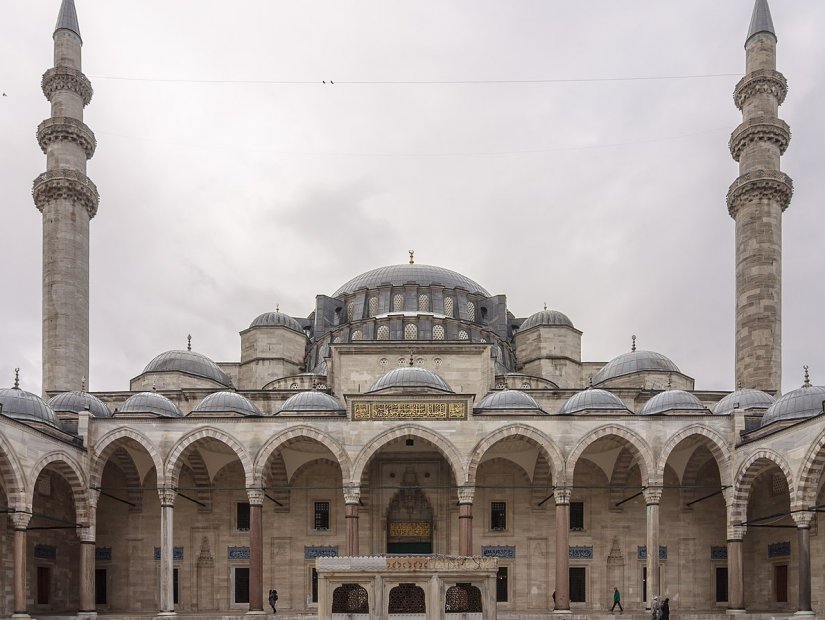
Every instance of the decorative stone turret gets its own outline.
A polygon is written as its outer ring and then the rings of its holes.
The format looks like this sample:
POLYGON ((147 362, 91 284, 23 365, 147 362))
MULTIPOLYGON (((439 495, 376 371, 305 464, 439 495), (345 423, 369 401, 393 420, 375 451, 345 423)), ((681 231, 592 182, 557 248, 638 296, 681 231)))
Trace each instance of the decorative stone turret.
POLYGON ((776 36, 767 0, 756 0, 750 28, 745 44, 747 64, 745 77, 736 85, 734 101, 743 114, 743 123, 733 132, 729 145, 732 156, 740 164, 740 176, 730 187, 727 197, 728 209, 736 224, 736 383, 744 388, 777 391, 781 389, 781 214, 789 205, 793 192, 792 180, 780 170, 780 158, 790 142, 789 126, 778 118, 778 109, 787 94, 786 78, 776 70, 776 36))
POLYGON ((47 172, 34 179, 33 198, 36 206, 43 215, 43 333, 42 343, 43 394, 79 389, 84 377, 89 377, 89 222, 97 212, 99 197, 96 187, 86 175, 86 161, 93 156, 96 146, 95 136, 83 121, 83 110, 92 97, 92 85, 81 70, 81 37, 73 0, 63 0, 54 34, 54 67, 45 72, 42 81, 42 89, 51 106, 51 117, 39 125, 37 135, 38 141, 47 159, 47 172))

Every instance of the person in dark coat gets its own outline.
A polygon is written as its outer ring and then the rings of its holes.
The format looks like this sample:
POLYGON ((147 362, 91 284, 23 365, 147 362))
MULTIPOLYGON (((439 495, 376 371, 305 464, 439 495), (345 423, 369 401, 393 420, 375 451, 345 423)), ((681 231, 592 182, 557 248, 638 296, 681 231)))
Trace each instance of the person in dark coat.
POLYGON ((661 609, 660 620, 669 620, 669 598, 665 598, 661 605, 661 609))
POLYGON ((276 589, 270 589, 268 599, 269 604, 272 608, 273 615, 276 612, 276 603, 278 599, 278 594, 276 589))

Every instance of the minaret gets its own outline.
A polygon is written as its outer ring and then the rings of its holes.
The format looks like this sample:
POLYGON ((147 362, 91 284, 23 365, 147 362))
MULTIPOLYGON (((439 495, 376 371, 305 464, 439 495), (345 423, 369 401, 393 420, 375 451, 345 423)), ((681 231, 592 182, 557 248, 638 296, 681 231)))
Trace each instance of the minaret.
POLYGON ((746 41, 746 76, 735 86, 734 101, 743 114, 743 122, 732 134, 729 145, 733 158, 740 163, 740 176, 731 186, 727 195, 728 211, 735 221, 736 251, 736 386, 779 392, 781 385, 781 216, 789 204, 794 190, 791 179, 780 171, 780 158, 790 142, 790 127, 778 117, 778 109, 787 94, 786 78, 776 70, 776 50, 777 40, 767 0, 757 0, 746 41))
POLYGON ((47 158, 47 171, 34 181, 33 194, 35 205, 43 216, 43 328, 42 353, 44 394, 59 391, 80 389, 83 378, 89 376, 89 222, 97 212, 99 197, 95 186, 86 175, 86 162, 94 153, 97 144, 94 135, 83 121, 83 110, 92 97, 92 85, 81 70, 81 37, 73 0, 62 0, 54 35, 54 66, 42 76, 42 89, 51 106, 51 117, 38 126, 37 139, 47 158))

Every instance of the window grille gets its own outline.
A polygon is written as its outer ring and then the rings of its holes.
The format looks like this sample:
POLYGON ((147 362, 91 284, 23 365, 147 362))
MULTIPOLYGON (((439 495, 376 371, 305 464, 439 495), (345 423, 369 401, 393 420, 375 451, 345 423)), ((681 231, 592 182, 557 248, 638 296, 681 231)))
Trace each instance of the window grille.
POLYGON ((475 305, 472 301, 468 301, 466 307, 467 319, 474 321, 475 319, 475 305))
POLYGON ((389 327, 385 325, 378 326, 377 335, 377 340, 389 340, 389 327))
POLYGON ((247 502, 239 502, 236 506, 236 529, 240 531, 248 531, 250 528, 250 504, 247 502))
POLYGON ((444 314, 449 317, 454 317, 454 303, 452 298, 448 297, 444 299, 444 314))
POLYGON ((347 307, 347 315, 348 321, 352 321, 355 317, 356 308, 355 303, 349 303, 347 307))
POLYGON ((369 614, 368 592, 363 587, 357 584, 349 583, 351 584, 343 584, 333 591, 332 613, 355 614, 369 614))
POLYGON ((314 503, 314 530, 324 531, 329 530, 330 524, 330 503, 326 501, 314 503))
POLYGON ((506 502, 491 502, 490 529, 497 531, 502 531, 506 530, 506 502))
POLYGON ((577 531, 584 531, 584 502, 570 502, 570 530, 577 531))
POLYGON ((419 297, 418 310, 424 312, 429 312, 430 306, 429 296, 425 294, 421 294, 419 297))
POLYGON ((404 340, 417 340, 417 325, 409 323, 405 325, 404 330, 404 340))
POLYGON ((426 614, 425 594, 422 588, 411 583, 403 583, 392 588, 389 593, 388 614, 426 614))
POLYGON ((400 312, 404 310, 404 296, 400 294, 396 294, 393 299, 393 310, 396 312, 400 312))
POLYGON ((445 330, 443 325, 435 325, 433 328, 433 340, 445 340, 445 330))
POLYGON ((370 316, 377 316, 379 307, 379 302, 377 297, 370 297, 368 304, 368 310, 370 316))
POLYGON ((355 330, 352 334, 351 338, 353 342, 354 341, 359 341, 363 339, 363 334, 361 330, 355 330))
POLYGON ((445 613, 482 613, 482 609, 481 594, 479 588, 468 583, 460 583, 449 588, 445 594, 445 613))
POLYGON ((469 336, 468 332, 464 330, 460 330, 458 334, 459 341, 460 340, 469 340, 469 336))

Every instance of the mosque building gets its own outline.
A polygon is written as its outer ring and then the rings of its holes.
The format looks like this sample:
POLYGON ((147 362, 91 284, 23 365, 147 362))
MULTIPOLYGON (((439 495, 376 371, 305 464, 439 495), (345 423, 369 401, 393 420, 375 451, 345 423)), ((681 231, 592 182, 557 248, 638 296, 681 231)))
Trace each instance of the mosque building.
POLYGON ((741 170, 726 196, 736 235, 736 386, 724 394, 696 386, 689 370, 632 336, 625 351, 607 363, 582 359, 582 333, 564 313, 546 307, 524 318, 512 314, 505 296, 445 267, 418 264, 412 251, 405 263, 373 269, 319 295, 308 317, 291 317, 277 308, 241 324, 239 359, 215 363, 190 341, 147 362, 122 391, 90 393, 84 388, 89 372, 89 235, 100 197, 86 169, 97 143, 82 114, 94 91, 81 66, 81 33, 73 0, 62 0, 54 38, 54 63, 41 82, 52 113, 36 130, 47 168, 34 182, 33 199, 43 218, 43 397, 27 392, 19 378, 0 392, 0 506, 8 515, 0 529, 0 617, 221 617, 269 612, 269 592, 277 589, 277 615, 286 618, 548 618, 552 615, 607 616, 616 586, 627 614, 643 614, 655 597, 669 597, 672 614, 699 620, 738 614, 756 618, 825 614, 825 542, 817 536, 825 465, 825 388, 812 385, 806 368, 802 387, 781 395, 781 220, 794 192, 791 179, 779 169, 791 132, 778 113, 787 93, 787 80, 776 68, 777 39, 767 0, 757 0, 745 42, 746 70, 733 95, 743 117, 728 145, 741 170))

